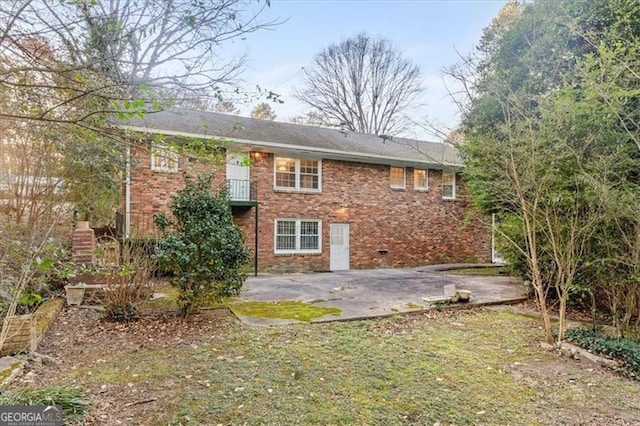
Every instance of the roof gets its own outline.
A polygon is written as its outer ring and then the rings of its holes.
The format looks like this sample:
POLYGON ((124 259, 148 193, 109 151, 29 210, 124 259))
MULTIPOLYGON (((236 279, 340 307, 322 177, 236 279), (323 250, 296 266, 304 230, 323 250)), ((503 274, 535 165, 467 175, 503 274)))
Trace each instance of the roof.
POLYGON ((148 114, 140 119, 133 119, 122 127, 129 129, 148 133, 203 138, 214 136, 234 141, 244 147, 259 151, 309 155, 324 158, 383 164, 438 168, 458 168, 462 166, 462 161, 454 147, 448 144, 395 137, 387 137, 328 128, 249 118, 190 109, 177 108, 148 114))

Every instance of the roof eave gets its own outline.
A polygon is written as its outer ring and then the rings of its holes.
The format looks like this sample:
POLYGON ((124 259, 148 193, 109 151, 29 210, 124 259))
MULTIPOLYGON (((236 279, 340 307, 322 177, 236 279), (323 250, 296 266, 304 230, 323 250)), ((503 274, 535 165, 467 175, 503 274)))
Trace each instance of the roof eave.
POLYGON ((263 141, 251 140, 227 136, 174 131, 163 129, 126 125, 118 125, 117 127, 126 130, 151 134, 159 134, 171 136, 200 139, 205 139, 218 138, 232 141, 243 147, 266 151, 271 150, 275 152, 309 154, 316 155, 326 159, 333 159, 347 161, 415 167, 458 169, 462 168, 462 163, 439 162, 429 161, 420 161, 419 157, 420 153, 416 151, 417 158, 411 158, 395 157, 372 154, 365 154, 357 152, 328 149, 263 141))

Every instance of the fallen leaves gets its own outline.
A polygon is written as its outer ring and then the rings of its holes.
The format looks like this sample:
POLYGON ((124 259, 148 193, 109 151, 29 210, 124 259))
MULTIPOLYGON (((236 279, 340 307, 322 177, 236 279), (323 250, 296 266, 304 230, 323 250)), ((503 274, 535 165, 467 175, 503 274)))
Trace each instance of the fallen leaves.
MULTIPOLYGON (((40 366, 48 372, 32 376, 37 378, 36 386, 48 386, 64 379, 65 375, 90 365, 108 365, 111 355, 133 353, 141 350, 186 347, 196 351, 202 346, 227 334, 229 330, 237 324, 235 317, 226 310, 208 310, 186 318, 172 313, 150 314, 137 321, 124 324, 104 321, 97 310, 67 306, 39 346, 39 351, 46 357, 58 361, 48 366, 40 366)), ((154 386, 140 380, 139 373, 130 373, 130 380, 120 384, 101 384, 83 389, 87 397, 93 401, 92 407, 82 423, 86 425, 128 424, 132 418, 151 416, 161 407, 167 407, 166 395, 171 393, 162 387, 154 386)), ((194 374, 184 374, 185 380, 194 380, 194 374)), ((93 376, 93 372, 87 371, 86 376, 93 376)), ((209 387, 211 383, 203 383, 203 387, 209 387)), ((242 356, 230 358, 241 360, 242 356)), ((123 372, 128 373, 128 366, 123 372)), ((151 422, 153 417, 147 417, 151 422)))

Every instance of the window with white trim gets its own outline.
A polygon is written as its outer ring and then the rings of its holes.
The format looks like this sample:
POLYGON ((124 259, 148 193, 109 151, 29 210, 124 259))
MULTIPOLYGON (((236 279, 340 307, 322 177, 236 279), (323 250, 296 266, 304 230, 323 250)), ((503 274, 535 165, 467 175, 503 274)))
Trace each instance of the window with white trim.
POLYGON ((276 157, 274 164, 274 185, 276 189, 282 189, 304 191, 319 192, 321 189, 321 161, 317 160, 276 157))
POLYGON ((275 219, 275 234, 274 250, 276 254, 297 253, 321 253, 321 220, 297 219, 275 219))
POLYGON ((451 172, 443 171, 442 176, 442 193, 444 199, 456 199, 456 177, 455 172, 451 172))
POLYGON ((390 169, 390 188, 405 188, 405 167, 395 167, 391 166, 390 169))
POLYGON ((176 149, 167 145, 154 143, 151 148, 151 170, 154 171, 167 172, 174 173, 178 172, 178 163, 179 155, 176 149))
POLYGON ((424 169, 414 169, 414 190, 428 190, 428 170, 424 169))

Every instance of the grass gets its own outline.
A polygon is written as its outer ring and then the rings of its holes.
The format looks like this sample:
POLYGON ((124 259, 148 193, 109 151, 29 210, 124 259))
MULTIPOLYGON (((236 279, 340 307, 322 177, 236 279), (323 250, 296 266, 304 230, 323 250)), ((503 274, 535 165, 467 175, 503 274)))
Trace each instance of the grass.
POLYGON ((325 425, 330 424, 348 425, 455 424, 517 424, 584 423, 597 412, 604 424, 622 414, 640 422, 639 384, 558 358, 556 354, 542 351, 537 344, 544 338, 536 320, 510 313, 491 311, 467 312, 433 320, 421 315, 395 317, 377 320, 298 325, 274 328, 233 325, 227 332, 204 344, 101 354, 102 361, 72 369, 57 381, 88 387, 145 387, 145 397, 164 396, 166 400, 153 411, 157 417, 132 418, 130 423, 167 424, 325 425))
POLYGON ((154 287, 153 292, 164 296, 149 300, 141 304, 141 310, 144 312, 174 311, 179 309, 177 302, 181 291, 176 287, 168 283, 164 283, 154 287))
MULTIPOLYGON (((178 301, 180 294, 180 289, 167 282, 165 282, 153 287, 153 293, 158 294, 163 296, 144 301, 140 305, 140 311, 146 313, 179 311, 179 306, 178 301)), ((218 303, 210 303, 206 306, 202 307, 205 309, 210 308, 216 308, 227 307, 237 299, 236 297, 230 297, 224 299, 218 303)))
POLYGON ((299 301, 288 300, 290 301, 264 302, 249 302, 235 303, 230 305, 230 309, 237 315, 271 319, 291 319, 305 322, 309 322, 314 318, 318 318, 327 315, 338 315, 343 311, 337 308, 325 307, 299 301))
POLYGON ((61 407, 63 411, 65 419, 72 421, 83 415, 87 410, 89 406, 89 402, 84 398, 81 391, 69 387, 59 386, 54 387, 14 390, 4 393, 0 397, 0 404, 5 405, 57 405, 61 407))
POLYGON ((504 267, 478 267, 474 268, 464 268, 448 270, 444 271, 444 273, 454 275, 465 275, 488 276, 495 276, 508 275, 508 270, 504 267))

